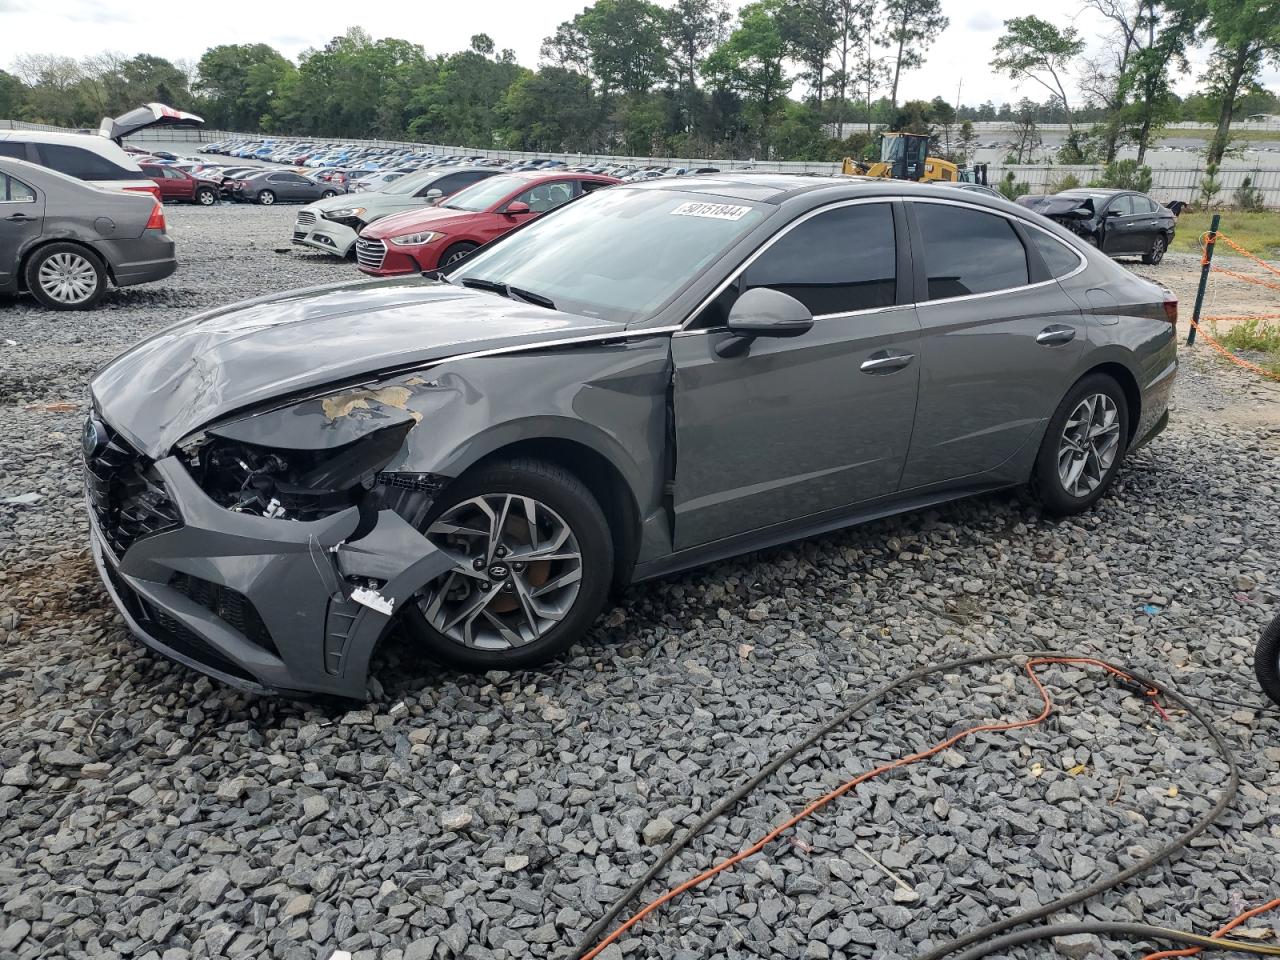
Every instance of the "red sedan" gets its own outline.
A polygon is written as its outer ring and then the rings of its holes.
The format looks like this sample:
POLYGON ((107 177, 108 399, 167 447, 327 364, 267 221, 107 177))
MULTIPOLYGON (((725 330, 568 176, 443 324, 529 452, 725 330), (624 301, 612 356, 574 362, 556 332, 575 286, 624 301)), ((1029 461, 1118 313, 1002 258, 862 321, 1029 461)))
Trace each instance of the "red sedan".
POLYGON ((378 277, 432 270, 458 259, 518 226, 587 192, 620 182, 616 178, 590 174, 537 172, 531 171, 493 176, 453 195, 438 206, 388 216, 365 227, 356 242, 357 265, 362 272, 378 277))

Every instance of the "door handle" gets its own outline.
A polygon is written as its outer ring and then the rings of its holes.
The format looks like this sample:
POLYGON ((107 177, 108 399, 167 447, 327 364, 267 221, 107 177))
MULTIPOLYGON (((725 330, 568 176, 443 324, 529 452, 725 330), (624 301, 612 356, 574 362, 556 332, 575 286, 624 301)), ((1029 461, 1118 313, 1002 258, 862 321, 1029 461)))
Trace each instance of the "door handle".
POLYGON ((21 213, 15 213, 5 218, 7 221, 19 223, 32 222, 36 219, 21 213))
POLYGON ((860 368, 862 372, 873 374, 891 373, 904 368, 914 360, 914 354, 891 354, 887 351, 881 351, 871 355, 861 363, 860 368))
POLYGON ((1059 345, 1069 343, 1076 335, 1076 329, 1069 326, 1054 325, 1046 328, 1037 335, 1036 342, 1043 345, 1059 345))

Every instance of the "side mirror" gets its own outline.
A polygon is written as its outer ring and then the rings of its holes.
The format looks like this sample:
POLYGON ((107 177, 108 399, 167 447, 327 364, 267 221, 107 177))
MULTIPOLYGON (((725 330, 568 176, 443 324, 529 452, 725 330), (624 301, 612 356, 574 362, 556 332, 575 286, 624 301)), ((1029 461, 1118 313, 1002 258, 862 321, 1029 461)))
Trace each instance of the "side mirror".
POLYGON ((720 342, 716 349, 720 356, 732 356, 740 354, 757 337, 787 338, 799 336, 811 330, 815 321, 808 308, 791 296, 766 287, 750 289, 737 298, 728 316, 727 327, 734 336, 720 342))
POLYGON ((529 205, 525 202, 516 200, 508 204, 504 212, 505 214, 510 216, 524 214, 531 212, 529 205))
POLYGON ((424 196, 427 201, 432 204, 437 203, 443 196, 443 191, 438 188, 430 188, 424 196))
POLYGON ((1123 214, 1119 209, 1113 209, 1106 210, 1104 217, 1108 219, 1120 216, 1123 214))

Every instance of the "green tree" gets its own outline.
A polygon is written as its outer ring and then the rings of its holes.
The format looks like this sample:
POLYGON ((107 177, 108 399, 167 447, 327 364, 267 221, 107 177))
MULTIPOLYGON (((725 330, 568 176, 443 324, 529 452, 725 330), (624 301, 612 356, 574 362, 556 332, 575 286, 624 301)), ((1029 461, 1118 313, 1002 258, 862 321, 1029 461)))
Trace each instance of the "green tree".
POLYGON ((1031 79, 1047 89, 1061 104, 1066 113, 1069 132, 1074 130, 1071 113, 1063 81, 1070 64, 1084 49, 1084 42, 1073 27, 1060 28, 1034 15, 1004 20, 1005 31, 994 47, 996 55, 991 61, 991 66, 1016 80, 1031 79))
POLYGON ((599 86, 602 94, 647 92, 656 84, 666 80, 670 72, 665 39, 669 24, 669 13, 648 0, 599 0, 561 25, 553 35, 545 39, 542 46, 542 57, 556 65, 586 71, 599 86))
POLYGON ((602 147, 597 138, 601 121, 590 79, 581 73, 561 67, 545 66, 536 73, 527 72, 518 77, 504 94, 499 110, 503 123, 502 137, 505 145, 512 149, 555 152, 594 151, 602 147))
POLYGON ((505 127, 505 118, 502 109, 503 98, 515 82, 531 72, 516 63, 488 57, 481 53, 473 41, 473 49, 453 54, 443 59, 427 82, 415 90, 410 105, 416 115, 409 125, 409 133, 430 141, 466 146, 492 147, 505 127))
POLYGON ((821 111, 827 78, 828 58, 836 44, 841 32, 839 22, 840 0, 783 0, 778 13, 781 31, 794 59, 804 68, 799 77, 809 86, 816 107, 821 111))
POLYGON ((198 62, 196 91, 205 97, 205 119, 214 126, 247 131, 258 130, 262 119, 271 112, 272 103, 296 73, 294 64, 266 43, 221 45, 207 49, 198 62))
POLYGON ((885 43, 892 52, 892 83, 889 101, 891 109, 896 107, 900 80, 903 72, 923 65, 927 49, 949 24, 949 19, 941 12, 941 0, 886 0, 883 4, 886 28, 885 43))
POLYGON ((0 69, 0 118, 17 119, 21 117, 26 100, 26 87, 17 77, 0 69))
POLYGON ((769 157, 770 137, 793 83, 783 67, 789 51, 781 29, 778 14, 783 0, 759 0, 743 7, 739 13, 739 22, 727 41, 713 52, 703 67, 704 76, 720 89, 735 91, 742 97, 746 111, 754 121, 755 138, 763 157, 769 157))
POLYGON ((1202 12, 1203 37, 1213 45, 1207 77, 1210 95, 1217 104, 1217 127, 1207 153, 1208 163, 1220 163, 1229 141, 1230 125, 1242 95, 1255 86, 1264 63, 1280 61, 1280 0, 1178 0, 1177 8, 1189 21, 1202 12))

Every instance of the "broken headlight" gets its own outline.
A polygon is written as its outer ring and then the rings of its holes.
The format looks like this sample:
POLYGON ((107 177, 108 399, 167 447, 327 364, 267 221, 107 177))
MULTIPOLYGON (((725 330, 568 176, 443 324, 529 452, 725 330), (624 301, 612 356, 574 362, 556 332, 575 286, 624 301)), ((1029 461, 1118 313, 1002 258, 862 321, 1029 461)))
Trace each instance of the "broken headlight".
POLYGON ((379 471, 390 462, 403 444, 411 422, 377 430, 339 447, 305 450, 277 449, 207 433, 183 449, 187 468, 208 496, 231 511, 269 518, 303 521, 316 520, 360 504, 376 483, 379 471))

